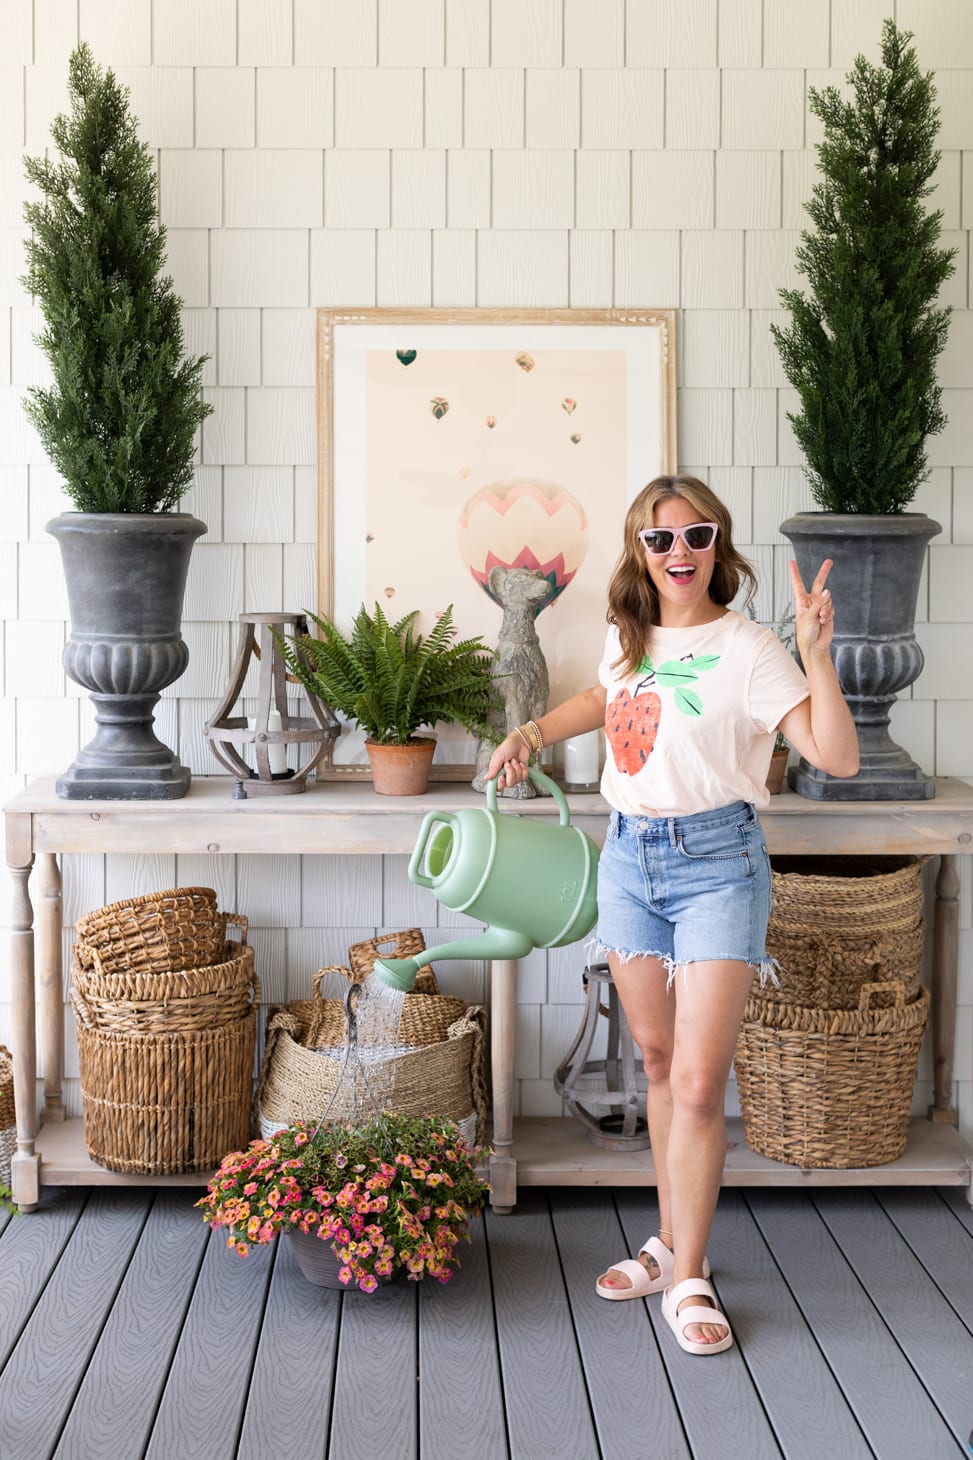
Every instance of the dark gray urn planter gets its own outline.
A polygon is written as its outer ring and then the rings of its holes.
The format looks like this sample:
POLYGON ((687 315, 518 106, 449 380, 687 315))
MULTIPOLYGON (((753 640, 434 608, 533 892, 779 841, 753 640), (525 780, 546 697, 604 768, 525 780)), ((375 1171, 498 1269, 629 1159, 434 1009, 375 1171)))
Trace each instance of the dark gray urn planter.
POLYGON ((789 773, 790 786, 804 796, 819 800, 920 800, 934 797, 934 782, 889 736, 889 715, 898 693, 916 681, 925 660, 914 633, 917 598, 927 542, 943 529, 925 514, 870 515, 809 512, 795 515, 781 524, 781 532, 790 539, 803 580, 809 587, 824 558, 835 560, 828 581, 835 603, 835 626, 832 654, 838 678, 856 724, 860 749, 860 771, 854 778, 838 779, 809 765, 803 758, 789 773))
POLYGON ((179 678, 188 666, 189 652, 181 636, 182 605, 193 543, 207 530, 205 524, 189 514, 101 514, 65 513, 46 525, 60 547, 71 616, 71 636, 62 655, 66 674, 89 691, 96 709, 97 733, 55 785, 58 796, 65 799, 172 800, 186 795, 192 775, 153 732, 154 712, 161 690, 179 678))

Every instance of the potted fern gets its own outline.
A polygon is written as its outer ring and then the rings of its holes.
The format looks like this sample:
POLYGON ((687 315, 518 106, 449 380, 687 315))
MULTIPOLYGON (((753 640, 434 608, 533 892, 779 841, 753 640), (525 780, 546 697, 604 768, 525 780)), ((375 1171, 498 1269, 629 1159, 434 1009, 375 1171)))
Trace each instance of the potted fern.
POLYGON ((934 783, 889 736, 889 713, 897 695, 917 678, 924 660, 914 632, 917 597, 927 544, 942 528, 926 515, 906 510, 927 473, 925 439, 945 426, 935 365, 946 340, 949 310, 938 305, 940 287, 954 270, 953 251, 938 246, 942 215, 926 208, 940 154, 934 146, 939 123, 932 77, 920 71, 910 34, 885 21, 879 66, 859 55, 848 77, 850 100, 833 87, 809 90, 809 106, 825 128, 818 150, 820 175, 806 208, 815 230, 803 233, 796 260, 811 289, 780 291, 791 324, 771 329, 786 376, 798 393, 801 410, 789 416, 819 511, 797 513, 782 524, 806 582, 811 580, 824 557, 835 559, 829 583, 839 608, 833 651, 838 678, 851 706, 860 741, 861 771, 853 778, 835 779, 802 761, 790 777, 795 790, 814 799, 924 799, 933 795, 934 783))
POLYGON ((320 638, 278 638, 287 669, 304 687, 364 731, 375 792, 396 795, 422 794, 427 787, 436 738, 416 733, 439 722, 459 724, 480 738, 497 739, 489 724, 490 713, 501 711, 494 675, 495 655, 478 636, 457 642, 451 604, 440 616, 427 636, 416 631, 417 609, 390 623, 377 602, 371 616, 363 604, 353 621, 350 634, 344 635, 330 619, 309 613, 320 638))
POLYGON ((182 604, 192 548, 206 525, 188 513, 173 511, 191 481, 198 428, 211 409, 199 396, 204 358, 184 358, 179 301, 165 272, 165 232, 159 224, 154 156, 140 139, 126 89, 96 64, 89 46, 83 44, 70 57, 68 83, 70 114, 56 116, 51 130, 54 146, 46 157, 25 159, 26 175, 42 196, 26 205, 28 271, 24 282, 42 310, 45 328, 37 339, 51 366, 52 383, 29 391, 24 407, 76 510, 62 514, 46 525, 62 552, 72 631, 63 655, 66 673, 92 693, 98 732, 56 784, 60 797, 170 800, 186 794, 191 774, 152 729, 159 692, 183 674, 190 656, 181 636, 182 604))

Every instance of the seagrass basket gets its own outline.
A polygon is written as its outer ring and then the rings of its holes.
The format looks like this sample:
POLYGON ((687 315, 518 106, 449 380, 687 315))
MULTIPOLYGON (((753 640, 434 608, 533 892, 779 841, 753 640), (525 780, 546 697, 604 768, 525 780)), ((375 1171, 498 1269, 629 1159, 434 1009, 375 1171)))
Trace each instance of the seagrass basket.
POLYGON ((246 1016, 222 1027, 167 1033, 133 1034, 78 1024, 78 1038, 86 1147, 93 1161, 115 1172, 149 1175, 166 1175, 217 1168, 227 1151, 242 1148, 249 1142, 256 1019, 254 1006, 246 1016))
POLYGON ((896 1160, 905 1150, 918 1059, 929 1011, 929 991, 920 987, 916 998, 907 1003, 903 984, 878 981, 861 988, 857 1009, 816 1009, 778 1003, 751 994, 739 1032, 734 1063, 747 1146, 773 1160, 809 1169, 871 1167, 896 1160))
POLYGON ((822 1009, 857 1009, 863 986, 883 981, 901 983, 907 1003, 918 995, 925 939, 922 873, 926 858, 773 858, 771 912, 767 935, 767 952, 779 965, 780 987, 767 984, 759 993, 770 1002, 822 1009))
POLYGON ((78 945, 73 949, 71 1000, 76 1016, 86 1146, 93 1161, 115 1171, 155 1176, 206 1170, 218 1165, 225 1153, 249 1141, 259 988, 245 917, 219 915, 224 936, 211 963, 184 968, 143 968, 126 965, 120 944, 112 945, 107 968, 100 948, 85 967, 78 945), (225 935, 227 926, 237 925, 242 941, 227 941, 225 935))
POLYGON ((81 917, 76 923, 77 955, 82 967, 98 966, 102 973, 129 971, 163 971, 192 968, 219 962, 227 935, 227 924, 234 917, 218 912, 216 892, 211 888, 183 887, 115 902, 81 917))
POLYGON ((11 1161, 16 1144, 16 1130, 12 1055, 5 1046, 0 1045, 0 1185, 10 1185, 11 1161))

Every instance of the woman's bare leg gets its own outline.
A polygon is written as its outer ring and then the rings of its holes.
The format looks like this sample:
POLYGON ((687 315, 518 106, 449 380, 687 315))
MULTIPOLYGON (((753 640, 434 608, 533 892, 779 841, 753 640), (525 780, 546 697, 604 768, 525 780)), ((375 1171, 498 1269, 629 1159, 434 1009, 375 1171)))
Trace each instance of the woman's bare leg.
MULTIPOLYGON (((669 1082, 669 1068, 673 1051, 675 1003, 671 993, 666 992, 667 973, 664 964, 656 958, 640 958, 623 961, 613 954, 608 954, 608 963, 634 1041, 641 1053, 648 1081, 647 1116, 656 1179, 662 1239, 671 1249, 673 1243, 669 1188, 666 1159, 672 1110, 669 1082)), ((631 1286, 629 1278, 612 1268, 598 1280, 604 1286, 624 1289, 631 1286)), ((652 1279, 659 1275, 658 1267, 652 1258, 642 1254, 640 1259, 652 1279)))
MULTIPOLYGON (((739 1026, 753 977, 753 967, 737 960, 693 963, 677 973, 674 1042, 669 1082, 672 1104, 666 1159, 675 1256, 674 1283, 700 1276, 722 1178, 726 1150, 725 1093, 739 1026)), ((692 1324, 686 1336, 701 1342, 716 1342, 727 1332, 721 1325, 692 1324)), ((686 1299, 689 1304, 709 1301, 702 1297, 686 1299)))

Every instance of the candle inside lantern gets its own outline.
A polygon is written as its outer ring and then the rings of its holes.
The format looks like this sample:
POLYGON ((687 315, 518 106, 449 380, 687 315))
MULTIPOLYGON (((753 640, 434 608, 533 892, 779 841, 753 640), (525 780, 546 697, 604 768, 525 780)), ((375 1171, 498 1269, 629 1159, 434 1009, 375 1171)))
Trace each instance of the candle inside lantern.
POLYGON ((564 743, 564 779, 568 786, 583 787, 596 786, 599 780, 599 772, 600 730, 594 730, 568 738, 564 743))
MULTIPOLYGON (((280 743, 272 743, 267 746, 271 775, 286 774, 288 770, 286 745, 280 743)), ((268 717, 267 732, 281 731, 283 727, 281 713, 275 709, 270 709, 268 717)), ((248 727, 252 730, 257 729, 256 717, 251 716, 248 720, 248 727)))

